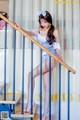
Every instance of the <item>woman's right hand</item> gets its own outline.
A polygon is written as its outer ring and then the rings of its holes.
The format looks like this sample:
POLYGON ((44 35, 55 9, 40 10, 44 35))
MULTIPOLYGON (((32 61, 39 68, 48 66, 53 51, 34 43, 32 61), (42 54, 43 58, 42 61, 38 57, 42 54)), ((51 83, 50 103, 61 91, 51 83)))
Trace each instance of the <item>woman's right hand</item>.
POLYGON ((18 23, 14 22, 14 25, 17 27, 21 29, 21 27, 18 23))

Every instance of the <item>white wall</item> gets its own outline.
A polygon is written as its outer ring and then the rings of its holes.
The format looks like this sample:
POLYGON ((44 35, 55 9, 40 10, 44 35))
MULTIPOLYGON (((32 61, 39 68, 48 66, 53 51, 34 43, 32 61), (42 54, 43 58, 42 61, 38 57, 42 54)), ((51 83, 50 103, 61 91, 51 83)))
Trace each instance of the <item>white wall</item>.
MULTIPOLYGON (((80 32, 80 4, 64 4, 54 4, 54 1, 52 0, 47 0, 47 3, 46 0, 23 0, 16 0, 15 7, 14 4, 14 0, 9 0, 9 16, 10 20, 13 20, 14 16, 14 9, 15 11, 15 21, 19 23, 23 28, 31 30, 38 28, 38 26, 37 11, 42 10, 48 10, 51 14, 53 19, 53 23, 56 28, 60 31, 60 38, 61 50, 61 54, 65 63, 66 63, 72 67, 76 70, 76 74, 74 75, 71 74, 71 93, 79 98, 80 92, 80 86, 79 88, 80 80, 80 72, 79 74, 80 68, 80 32)), ((67 87, 67 80, 65 80, 65 78, 67 75, 66 70, 63 69, 62 73, 64 77, 63 76, 62 87, 62 93, 65 93, 66 95, 67 90, 66 85, 67 87)), ((21 49, 21 37, 19 34, 19 38, 17 41, 17 48, 21 49)), ((58 83, 55 79, 55 83, 53 84, 55 93, 57 90, 58 83)), ((30 43, 27 39, 26 46, 27 51, 29 48, 30 50, 30 43)), ((8 45, 12 47, 13 45, 12 39, 9 39, 8 45)), ((20 54, 20 50, 16 51, 20 54)), ((56 80, 57 75, 54 76, 56 76, 55 78, 56 80)), ((57 0, 58 2, 61 0, 57 0)), ((1 42, 0 46, 2 44, 1 42)), ((1 34, 2 36, 2 33, 1 34)))

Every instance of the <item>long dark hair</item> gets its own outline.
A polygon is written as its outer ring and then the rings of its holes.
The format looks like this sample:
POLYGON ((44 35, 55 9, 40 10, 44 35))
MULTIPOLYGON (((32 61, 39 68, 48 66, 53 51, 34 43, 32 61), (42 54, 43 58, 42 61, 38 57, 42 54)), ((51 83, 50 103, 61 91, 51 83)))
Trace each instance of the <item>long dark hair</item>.
POLYGON ((55 38, 54 34, 53 36, 53 30, 54 32, 55 28, 52 24, 52 18, 49 12, 48 11, 44 11, 44 13, 42 12, 39 16, 39 23, 41 28, 43 28, 43 26, 41 26, 41 24, 40 19, 44 19, 51 24, 51 26, 47 34, 47 38, 46 38, 50 45, 54 42, 56 41, 55 38))

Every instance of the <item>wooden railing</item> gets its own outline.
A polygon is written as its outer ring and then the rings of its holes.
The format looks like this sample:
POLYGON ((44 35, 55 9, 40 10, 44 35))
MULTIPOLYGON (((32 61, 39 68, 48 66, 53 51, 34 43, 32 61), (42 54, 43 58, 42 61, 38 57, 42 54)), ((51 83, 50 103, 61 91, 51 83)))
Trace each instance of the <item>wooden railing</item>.
POLYGON ((58 62, 66 68, 71 72, 72 72, 74 75, 76 71, 64 62, 59 59, 54 55, 46 48, 43 46, 32 37, 26 33, 21 29, 20 28, 15 26, 13 22, 12 22, 3 16, 1 14, 0 17, 1 18, 14 28, 17 30, 26 37, 30 40, 35 44, 38 46, 47 53, 51 56, 58 62))
MULTIPOLYGON (((23 110, 24 108, 24 63, 25 47, 25 37, 27 37, 31 42, 31 79, 33 80, 33 71, 32 73, 33 67, 33 43, 37 45, 40 49, 40 64, 41 62, 40 67, 40 120, 42 120, 42 50, 44 50, 48 55, 49 53, 49 70, 50 68, 49 75, 49 120, 51 120, 51 57, 53 57, 59 64, 59 84, 58 82, 59 86, 59 109, 58 120, 61 120, 61 77, 62 79, 61 72, 61 66, 63 65, 68 71, 68 78, 67 76, 68 82, 68 86, 67 84, 68 90, 68 115, 67 119, 70 120, 70 72, 74 74, 77 72, 71 67, 64 62, 59 59, 46 48, 43 46, 32 37, 25 32, 21 29, 20 28, 15 26, 13 22, 12 22, 8 19, 1 15, 0 14, 0 18, 1 18, 13 28, 14 28, 14 55, 13 59, 14 57, 13 64, 13 102, 15 99, 15 81, 16 83, 15 78, 15 63, 16 57, 15 59, 16 53, 16 30, 20 32, 23 36, 23 45, 22 60, 22 112, 20 113, 24 114, 23 110)), ((5 75, 4 83, 5 85, 6 79, 6 69, 5 71, 6 67, 6 45, 7 27, 5 23, 6 28, 5 26, 5 43, 4 47, 5 45, 4 49, 5 54, 4 59, 5 57, 4 64, 5 64, 4 71, 4 77, 5 75)), ((34 87, 31 87, 31 105, 32 107, 33 97, 33 92, 32 88, 34 87)), ((4 92, 5 90, 4 100, 6 100, 6 87, 4 84, 4 92)), ((15 107, 13 104, 13 108, 15 114, 15 107)), ((31 86, 33 86, 33 82, 32 80, 31 82, 31 86)), ((31 108, 31 114, 33 113, 31 108)))

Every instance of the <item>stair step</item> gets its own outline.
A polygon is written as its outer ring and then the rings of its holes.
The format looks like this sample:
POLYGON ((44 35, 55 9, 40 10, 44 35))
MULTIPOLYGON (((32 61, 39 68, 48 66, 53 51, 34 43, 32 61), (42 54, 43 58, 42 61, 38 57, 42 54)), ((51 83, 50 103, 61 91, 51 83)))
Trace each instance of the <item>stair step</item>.
POLYGON ((34 114, 29 114, 25 113, 27 114, 23 114, 19 113, 21 114, 11 114, 11 118, 33 118, 34 116, 34 114))
POLYGON ((35 114, 33 120, 39 120, 40 119, 40 115, 39 114, 35 114))
POLYGON ((7 92, 6 95, 6 100, 4 100, 4 93, 2 93, 2 95, 0 97, 0 104, 17 104, 18 102, 21 98, 21 93, 17 92, 15 94, 15 101, 12 100, 12 95, 14 95, 10 92, 7 92))
MULTIPOLYGON (((32 117, 33 119, 34 115, 35 114, 31 114, 27 113, 21 114, 22 109, 22 105, 20 104, 18 104, 15 109, 15 114, 11 114, 11 117, 14 118, 31 118, 32 117)), ((24 108, 26 105, 27 104, 24 104, 24 108)), ((34 108, 33 107, 33 109, 34 109, 34 108)))

